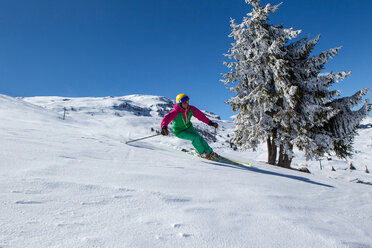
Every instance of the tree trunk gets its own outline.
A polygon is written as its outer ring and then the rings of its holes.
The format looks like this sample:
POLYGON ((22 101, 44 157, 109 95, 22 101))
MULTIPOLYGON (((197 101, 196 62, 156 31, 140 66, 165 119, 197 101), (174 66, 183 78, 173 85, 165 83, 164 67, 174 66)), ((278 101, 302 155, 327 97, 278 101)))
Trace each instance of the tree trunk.
MULTIPOLYGON (((288 158, 290 157, 285 153, 283 149, 283 145, 280 145, 280 149, 279 156, 278 166, 286 168, 290 168, 291 162, 292 162, 292 158, 288 158)), ((289 148, 292 152, 293 146, 294 145, 291 145, 290 144, 289 148)))
POLYGON ((267 140, 268 156, 268 164, 275 165, 276 161, 277 153, 277 147, 275 143, 275 137, 268 136, 267 140))

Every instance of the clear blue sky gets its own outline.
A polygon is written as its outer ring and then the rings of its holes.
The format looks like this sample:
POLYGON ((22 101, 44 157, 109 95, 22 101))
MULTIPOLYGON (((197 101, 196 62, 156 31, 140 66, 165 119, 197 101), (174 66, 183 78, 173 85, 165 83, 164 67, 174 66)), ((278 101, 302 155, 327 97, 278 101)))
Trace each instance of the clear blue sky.
MULTIPOLYGON (((232 41, 228 36, 230 32, 230 17, 240 22, 251 7, 242 0, 73 0, 0 0, 0 94, 15 96, 30 96, 51 95, 77 97, 82 96, 118 96, 132 94, 146 94, 166 96, 174 99, 178 93, 186 93, 191 97, 190 103, 202 109, 211 111, 226 119, 233 114, 229 106, 225 103, 232 95, 219 80, 227 68, 221 64, 227 59, 222 55, 227 52, 232 41)), ((302 30, 300 37, 321 35, 321 39, 316 49, 316 53, 342 45, 341 53, 328 64, 325 71, 335 71, 350 70, 354 73, 338 86, 345 97, 364 87, 372 88, 372 29, 371 0, 284 0, 278 12, 271 16, 271 23, 302 30)), ((280 1, 262 1, 277 5, 280 1)), ((366 97, 372 99, 371 91, 366 97)))

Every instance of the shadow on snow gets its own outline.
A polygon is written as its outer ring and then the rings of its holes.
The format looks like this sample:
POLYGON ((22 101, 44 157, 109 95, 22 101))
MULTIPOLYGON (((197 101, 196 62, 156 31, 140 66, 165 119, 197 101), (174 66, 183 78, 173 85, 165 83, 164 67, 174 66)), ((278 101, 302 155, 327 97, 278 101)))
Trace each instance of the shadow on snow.
POLYGON ((227 164, 225 163, 215 161, 207 162, 202 162, 206 163, 211 164, 223 167, 227 167, 237 169, 253 172, 258 173, 275 176, 283 177, 308 183, 321 186, 332 188, 334 188, 334 186, 317 182, 315 182, 305 177, 291 175, 279 173, 261 169, 254 167, 248 167, 236 162, 227 164))
MULTIPOLYGON (((218 166, 231 168, 243 170, 267 175, 283 177, 308 183, 321 186, 330 188, 334 188, 334 186, 329 185, 321 183, 315 182, 307 178, 303 177, 285 174, 270 171, 261 169, 254 167, 249 167, 242 165, 242 164, 230 161, 228 163, 213 161, 203 161, 204 163, 216 165, 218 166)), ((162 150, 167 151, 169 150, 158 148, 160 147, 155 147, 152 145, 140 142, 135 143, 137 144, 132 143, 127 145, 138 148, 154 150, 162 150)))

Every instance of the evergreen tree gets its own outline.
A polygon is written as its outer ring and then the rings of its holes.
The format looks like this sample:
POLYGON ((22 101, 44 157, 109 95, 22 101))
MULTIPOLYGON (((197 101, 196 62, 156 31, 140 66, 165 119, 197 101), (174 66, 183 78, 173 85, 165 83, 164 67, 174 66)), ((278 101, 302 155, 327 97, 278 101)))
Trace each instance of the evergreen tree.
POLYGON ((329 59, 337 55, 340 48, 334 48, 315 56, 309 57, 320 37, 318 36, 310 40, 306 37, 296 42, 288 44, 289 40, 297 37, 300 32, 269 24, 268 15, 276 11, 280 5, 272 6, 268 3, 264 8, 259 4, 260 0, 245 0, 254 7, 240 25, 231 20, 232 31, 230 35, 235 41, 226 56, 233 61, 224 63, 230 70, 221 81, 230 86, 230 90, 237 94, 227 102, 232 106, 233 111, 239 111, 234 121, 236 125, 234 141, 241 149, 256 148, 258 144, 266 140, 268 148, 268 160, 269 164, 275 164, 279 146, 279 166, 289 167, 293 157, 293 149, 294 145, 303 150, 308 158, 322 157, 325 152, 335 151, 338 156, 342 157, 351 156, 352 141, 360 121, 369 110, 367 101, 358 112, 351 109, 358 104, 367 90, 360 91, 351 97, 336 99, 340 92, 329 90, 329 86, 347 77, 351 72, 330 73, 324 74, 320 73, 329 59))
POLYGON ((229 89, 236 93, 236 97, 231 98, 228 102, 232 107, 233 111, 239 111, 235 121, 236 126, 234 142, 242 149, 256 148, 258 144, 265 140, 267 141, 269 153, 269 163, 274 164, 276 159, 277 149, 276 141, 279 124, 275 119, 275 115, 281 111, 282 100, 276 86, 276 82, 277 76, 271 66, 273 63, 280 67, 284 67, 285 61, 280 59, 284 55, 281 49, 288 40, 297 36, 300 31, 294 31, 291 29, 285 29, 281 26, 268 25, 268 15, 274 12, 278 9, 279 5, 273 7, 269 4, 264 7, 260 6, 258 1, 246 1, 252 4, 254 8, 243 21, 241 24, 236 24, 234 20, 231 20, 232 31, 230 35, 235 41, 226 56, 234 61, 223 63, 232 70, 225 74, 223 82, 228 85, 239 82, 229 89))
MULTIPOLYGON (((306 38, 285 47, 288 64, 287 71, 289 75, 288 80, 288 87, 292 88, 292 93, 291 101, 295 102, 293 109, 290 109, 286 116, 289 122, 283 124, 290 124, 292 137, 283 140, 283 144, 288 143, 288 146, 295 145, 306 154, 307 158, 319 158, 333 150, 341 158, 351 156, 352 142, 360 122, 366 115, 370 109, 367 100, 360 110, 356 111, 351 110, 361 102, 363 96, 367 93, 367 89, 362 90, 350 97, 340 98, 335 98, 340 95, 338 91, 330 91, 329 86, 346 78, 352 72, 345 72, 321 74, 321 71, 329 59, 337 55, 340 47, 329 50, 310 58, 310 54, 317 43, 320 37, 318 36, 311 40, 306 38)), ((284 166, 289 167, 290 163, 290 158, 284 149, 280 154, 279 161, 284 166)))

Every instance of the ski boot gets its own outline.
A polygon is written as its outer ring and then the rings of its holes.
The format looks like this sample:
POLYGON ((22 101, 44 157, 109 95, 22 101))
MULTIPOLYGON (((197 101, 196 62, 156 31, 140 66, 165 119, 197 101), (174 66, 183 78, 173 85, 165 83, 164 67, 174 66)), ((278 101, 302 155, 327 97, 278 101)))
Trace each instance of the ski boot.
POLYGON ((204 152, 204 153, 200 155, 200 157, 210 160, 217 161, 222 157, 220 156, 216 153, 212 151, 212 152, 208 154, 209 153, 204 152))

